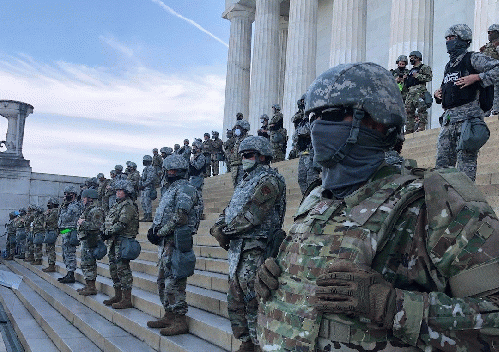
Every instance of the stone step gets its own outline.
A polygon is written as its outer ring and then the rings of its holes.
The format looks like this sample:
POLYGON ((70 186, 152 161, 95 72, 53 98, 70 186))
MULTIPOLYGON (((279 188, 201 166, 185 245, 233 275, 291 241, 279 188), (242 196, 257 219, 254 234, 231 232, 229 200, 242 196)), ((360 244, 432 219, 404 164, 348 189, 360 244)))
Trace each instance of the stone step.
MULTIPOLYGON (((0 302, 3 306, 18 338, 25 352, 35 352, 39 351, 50 352, 56 352, 60 351, 44 330, 42 328, 37 321, 16 295, 12 289, 0 285, 0 302)), ((0 265, 0 270, 11 271, 4 265, 0 265)))
POLYGON ((95 296, 84 297, 77 294, 76 289, 82 287, 83 277, 81 271, 77 270, 76 274, 77 284, 61 284, 56 280, 61 274, 65 274, 65 269, 61 268, 62 263, 56 263, 59 273, 42 273, 40 266, 33 266, 24 262, 18 263, 32 271, 35 276, 39 276, 114 324, 144 341, 149 346, 158 351, 230 351, 238 348, 239 342, 232 336, 230 324, 226 318, 191 306, 187 315, 189 327, 189 334, 169 337, 160 336, 159 329, 151 329, 146 326, 147 321, 156 319, 164 315, 164 310, 158 295, 135 287, 132 291, 132 301, 135 309, 116 310, 106 306, 102 302, 114 293, 112 282, 108 277, 98 276, 96 283, 99 293, 95 296))

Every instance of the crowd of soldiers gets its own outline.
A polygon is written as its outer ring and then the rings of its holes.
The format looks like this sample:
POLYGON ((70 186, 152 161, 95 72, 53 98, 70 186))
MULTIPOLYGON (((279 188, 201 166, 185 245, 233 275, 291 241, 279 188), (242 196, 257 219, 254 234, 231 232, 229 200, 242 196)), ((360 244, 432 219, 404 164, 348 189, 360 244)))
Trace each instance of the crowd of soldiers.
MULTIPOLYGON (((116 309, 132 307, 131 297, 132 277, 129 262, 139 255, 134 241, 139 227, 137 199, 140 190, 145 221, 152 221, 147 238, 159 248, 157 289, 166 314, 146 324, 152 328, 159 328, 162 335, 188 333, 186 291, 187 278, 193 274, 196 260, 192 244, 203 214, 202 188, 209 164, 214 175, 219 172, 212 162, 227 159, 234 183, 234 195, 209 232, 228 253, 229 269, 228 314, 234 336, 242 342, 238 352, 279 351, 490 351, 499 350, 499 219, 474 184, 478 141, 457 143, 467 121, 474 119, 482 121, 485 114, 479 102, 481 88, 499 84, 499 60, 483 53, 468 52, 472 36, 467 24, 451 25, 444 35, 450 59, 441 86, 432 96, 444 109, 435 169, 422 170, 400 156, 405 134, 426 126, 426 82, 431 79, 431 69, 422 63, 422 55, 414 50, 409 56, 413 68, 405 73, 404 58, 399 56, 397 71, 391 72, 373 63, 341 64, 322 73, 298 101, 298 110, 292 119, 295 129, 291 157, 300 157, 299 185, 304 197, 287 234, 282 229, 286 207, 286 181, 270 163, 283 160, 287 138, 279 105, 274 105, 272 119, 263 114, 258 136, 249 136, 250 124, 238 113, 234 127, 227 132, 229 139, 206 152, 217 138, 184 142, 183 148, 161 149, 162 161, 156 153, 143 158, 144 171, 140 177, 133 162, 127 163, 126 172, 115 166, 113 181, 100 174, 98 184, 90 180, 78 198, 76 189, 67 186, 62 206, 55 197, 48 200, 47 211, 33 205, 12 214, 8 227, 9 260, 14 254, 41 266, 41 243, 46 243, 50 264, 44 271, 55 271, 55 239, 62 234, 63 258, 68 274, 59 280, 64 283, 74 282, 76 247, 81 240, 82 268, 86 284, 79 294, 95 295, 96 261, 108 253, 115 295, 104 302, 116 309), (159 185, 162 196, 153 218, 150 202, 159 185), (389 162, 387 155, 396 156, 400 162, 389 162)), ((489 28, 491 43, 499 41, 499 26, 489 28)))

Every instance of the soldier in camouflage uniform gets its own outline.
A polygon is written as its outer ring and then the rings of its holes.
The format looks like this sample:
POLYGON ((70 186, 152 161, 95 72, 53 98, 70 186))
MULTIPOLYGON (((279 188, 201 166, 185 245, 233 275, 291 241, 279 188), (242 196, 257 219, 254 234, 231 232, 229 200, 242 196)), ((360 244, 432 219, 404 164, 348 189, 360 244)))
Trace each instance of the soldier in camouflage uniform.
POLYGON ((446 42, 450 56, 450 60, 446 67, 442 84, 440 88, 434 94, 437 103, 441 103, 444 109, 443 122, 437 144, 436 168, 445 168, 457 166, 458 170, 464 172, 471 180, 475 181, 477 164, 478 150, 458 150, 458 144, 464 120, 475 118, 483 119, 484 113, 480 107, 478 90, 480 86, 488 86, 499 83, 499 61, 481 53, 467 52, 472 38, 472 31, 466 24, 459 24, 450 27, 445 34, 446 42))
POLYGON ((45 229, 44 225, 45 225, 44 213, 43 209, 39 206, 35 206, 34 213, 33 221, 31 226, 33 235, 33 252, 34 258, 32 262, 33 265, 42 265, 43 247, 43 240, 45 236, 45 229))
POLYGON ((5 224, 7 235, 6 250, 7 256, 6 260, 13 260, 14 258, 16 247, 16 234, 15 219, 17 215, 15 211, 9 213, 9 221, 5 224))
POLYGON ((104 224, 105 228, 102 239, 108 241, 108 253, 110 274, 113 282, 113 287, 115 292, 112 298, 102 301, 106 305, 111 306, 116 309, 123 309, 133 307, 131 297, 133 278, 129 260, 121 258, 121 244, 124 238, 128 238, 135 239, 138 233, 139 225, 139 218, 137 205, 131 200, 130 196, 133 192, 133 188, 127 180, 120 180, 113 185, 116 190, 116 203, 109 211, 106 216, 104 224))
POLYGON ((213 149, 213 141, 210 137, 210 133, 204 133, 204 141, 202 141, 202 153, 204 156, 206 160, 210 161, 206 166, 205 174, 204 172, 205 177, 210 177, 212 173, 211 166, 211 157, 213 149))
POLYGON ((97 294, 95 283, 97 275, 97 264, 92 252, 100 239, 100 232, 104 222, 105 214, 102 208, 98 206, 98 193, 94 190, 85 190, 82 194, 82 200, 84 207, 83 212, 77 222, 78 228, 78 236, 81 242, 81 268, 86 283, 84 287, 77 290, 79 294, 84 296, 95 295, 97 294))
POLYGON ((412 51, 409 56, 412 67, 407 76, 404 83, 408 91, 405 101, 405 106, 407 114, 407 118, 406 133, 411 133, 415 132, 414 128, 416 112, 419 118, 419 130, 424 130, 426 127, 428 115, 427 110, 427 106, 424 98, 427 91, 426 87, 426 83, 432 81, 432 72, 431 67, 422 63, 422 54, 418 51, 412 51))
POLYGON ((231 158, 230 156, 231 164, 231 174, 234 188, 242 180, 244 173, 242 167, 242 158, 238 151, 241 143, 248 135, 250 128, 250 123, 245 120, 237 120, 234 129, 234 137, 235 135, 234 143, 231 150, 231 158))
POLYGON ((268 139, 260 136, 249 136, 239 145, 239 153, 242 154, 245 176, 235 189, 233 196, 229 204, 209 232, 219 241, 221 247, 229 251, 229 289, 227 298, 229 316, 234 336, 242 342, 239 352, 248 351, 259 351, 256 329, 258 304, 254 289, 254 284, 256 269, 264 262, 267 247, 273 235, 282 227, 286 206, 286 187, 284 178, 274 169, 269 168, 269 164, 272 158, 272 150, 268 139))
POLYGON ((139 194, 139 186, 141 178, 139 171, 137 170, 137 166, 135 162, 128 161, 127 164, 126 172, 127 176, 127 179, 131 184, 134 189, 134 193, 131 198, 134 202, 136 201, 139 194))
MULTIPOLYGON (((480 52, 497 60, 499 60, 499 54, 498 50, 499 42, 499 24, 492 24, 488 29, 488 36, 489 42, 480 48, 480 52)), ((499 114, 499 85, 494 85, 494 100, 492 109, 491 114, 495 115, 499 114)))
POLYGON ((48 266, 41 271, 48 272, 56 272, 55 264, 56 260, 55 243, 57 238, 58 230, 58 219, 59 215, 58 212, 59 202, 56 197, 52 197, 48 199, 46 212, 44 214, 44 228, 46 233, 44 242, 45 244, 45 251, 48 258, 48 266))
MULTIPOLYGON (((186 291, 187 277, 176 277, 174 267, 182 264, 175 261, 174 250, 183 252, 192 251, 192 237, 196 232, 199 225, 199 213, 197 209, 198 201, 198 190, 187 181, 189 164, 182 156, 173 155, 168 157, 164 161, 164 167, 168 174, 170 186, 161 200, 154 217, 153 225, 147 235, 153 244, 159 245, 159 267, 157 283, 159 296, 165 310, 165 315, 157 321, 148 321, 147 326, 154 328, 161 328, 160 333, 167 336, 188 333, 188 327, 185 315, 188 309, 186 298, 186 291)), ((201 159, 205 158, 200 152, 201 146, 199 142, 193 142, 193 148, 201 159)))
POLYGON ((158 174, 162 171, 161 170, 163 163, 163 159, 159 153, 157 148, 154 148, 153 150, 152 165, 155 169, 157 174, 158 174))
POLYGON ((144 168, 142 174, 142 178, 140 182, 140 188, 142 191, 141 196, 141 200, 142 210, 145 216, 139 221, 143 222, 152 221, 152 204, 151 193, 154 189, 154 185, 156 177, 156 169, 152 165, 152 157, 149 155, 145 155, 143 158, 143 162, 144 168))
POLYGON ((27 212, 25 208, 21 208, 19 211, 19 216, 15 220, 14 224, 16 229, 16 237, 17 255, 14 257, 20 259, 25 259, 25 252, 27 232, 27 226, 26 222, 27 212))
POLYGON ((283 116, 280 110, 280 105, 276 104, 272 106, 274 113, 269 123, 269 136, 273 152, 274 157, 272 162, 277 162, 285 160, 287 141, 288 139, 287 134, 287 130, 283 126, 283 116))
POLYGON ((233 132, 231 129, 227 129, 226 134, 227 139, 223 144, 223 148, 225 156, 227 171, 227 172, 231 172, 232 152, 235 141, 235 135, 234 137, 233 132))
POLYGON ((409 71, 407 68, 408 60, 407 56, 403 55, 401 55, 396 59, 397 68, 395 69, 390 70, 390 72, 394 77, 398 85, 404 101, 406 100, 408 89, 405 85, 405 81, 409 73, 409 71))
POLYGON ((223 161, 223 142, 219 137, 219 132, 217 131, 212 131, 212 143, 211 164, 212 172, 213 176, 217 176, 219 173, 219 161, 223 161))
POLYGON ((259 307, 258 336, 264 351, 292 351, 297 352, 322 351, 490 351, 498 348, 498 301, 499 275, 495 267, 499 258, 499 221, 483 196, 463 173, 452 170, 423 172, 419 169, 402 173, 399 169, 384 164, 385 151, 395 144, 405 122, 404 105, 393 78, 387 70, 373 63, 357 63, 337 66, 320 75, 307 90, 306 107, 308 113, 313 112, 319 116, 312 129, 312 139, 317 160, 323 165, 322 185, 314 189, 302 202, 295 215, 295 221, 281 247, 276 260, 269 259, 259 268, 255 285, 259 296, 268 301, 259 307))
POLYGON ((183 143, 183 147, 180 148, 178 152, 178 154, 182 155, 187 161, 189 161, 191 156, 191 147, 189 146, 189 142, 190 143, 188 139, 184 139, 183 143))
POLYGON ((25 253, 24 262, 34 262, 34 254, 33 233, 32 224, 35 216, 36 210, 36 205, 30 204, 28 207, 26 216, 25 221, 27 235, 26 233, 25 249, 25 253))
POLYGON ((123 173, 123 166, 121 165, 115 165, 115 167, 114 169, 116 174, 115 179, 116 180, 125 180, 127 179, 127 175, 123 173))
MULTIPOLYGON (((161 173, 159 177, 160 178, 161 196, 164 194, 169 186, 168 180, 166 172, 162 166, 162 168, 161 173)), ((164 147, 160 149, 161 157, 162 155, 163 161, 167 157, 173 154, 173 149, 169 147, 164 147)))
POLYGON ((99 185, 97 189, 98 193, 98 198, 99 206, 105 210, 106 212, 108 208, 108 199, 107 202, 107 207, 105 206, 104 201, 106 188, 109 183, 109 180, 105 178, 104 174, 100 172, 97 176, 98 181, 99 185))
POLYGON ((260 136, 264 137, 268 139, 270 138, 269 133, 268 126, 269 120, 269 116, 268 118, 267 114, 263 114, 260 118, 262 125, 258 131, 257 130, 257 135, 260 136))
POLYGON ((116 193, 113 187, 114 182, 116 178, 116 172, 114 169, 110 171, 110 178, 105 187, 103 199, 102 203, 102 207, 106 213, 109 211, 110 207, 115 204, 116 200, 116 193))
POLYGON ((67 272, 66 276, 58 279, 61 283, 75 283, 74 271, 76 270, 76 248, 79 244, 76 227, 77 227, 77 222, 83 210, 83 206, 77 199, 77 192, 75 186, 67 186, 64 190, 64 202, 59 209, 58 227, 59 231, 62 236, 62 251, 63 259, 67 272))
POLYGON ((202 152, 202 146, 203 148, 202 142, 196 141, 192 143, 192 153, 191 160, 189 164, 188 175, 189 173, 189 183, 195 187, 197 191, 198 204, 197 206, 199 219, 203 220, 205 216, 203 213, 204 211, 204 205, 202 192, 204 183, 204 178, 205 170, 210 161, 202 152))

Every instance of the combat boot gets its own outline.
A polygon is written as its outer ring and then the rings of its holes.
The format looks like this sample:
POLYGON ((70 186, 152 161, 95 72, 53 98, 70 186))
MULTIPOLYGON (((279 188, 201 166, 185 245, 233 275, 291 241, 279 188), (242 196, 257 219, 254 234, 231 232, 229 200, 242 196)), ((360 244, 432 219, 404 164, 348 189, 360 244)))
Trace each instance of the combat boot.
POLYGON ((254 345, 251 339, 250 340, 243 342, 240 347, 236 352, 252 352, 259 351, 254 347, 258 347, 254 345))
POLYGON ((417 132, 425 131, 426 129, 426 125, 424 124, 420 124, 417 130, 417 132))
POLYGON ((56 272, 56 269, 54 264, 49 264, 48 267, 42 269, 43 272, 56 272))
POLYGON ((14 255, 12 254, 10 255, 5 259, 9 261, 14 260, 14 255))
POLYGON ((33 260, 32 265, 42 265, 42 259, 35 259, 37 260, 33 260))
POLYGON ((163 328, 160 330, 160 334, 166 336, 176 335, 188 333, 189 329, 188 328, 187 320, 185 315, 174 314, 172 318, 171 322, 167 327, 163 328))
POLYGON ((122 295, 122 299, 120 302, 114 303, 112 304, 112 308, 116 309, 120 309, 133 308, 133 305, 131 299, 131 289, 127 289, 129 290, 123 290, 122 295))
POLYGON ((112 304, 120 302, 122 298, 122 292, 121 288, 115 288, 115 293, 113 297, 107 300, 104 300, 103 303, 104 304, 107 306, 111 306, 112 304))
POLYGON ((82 289, 79 293, 79 295, 86 296, 95 295, 97 294, 97 290, 95 286, 95 280, 86 280, 86 285, 83 290, 82 289))
POLYGON ((28 256, 24 258, 25 263, 26 262, 30 262, 34 261, 34 256, 32 255, 28 255, 28 256))
POLYGON ((59 282, 67 284, 70 283, 74 283, 76 282, 74 274, 74 271, 68 271, 67 275, 61 279, 60 278, 59 282))
POLYGON ((164 328, 171 324, 172 320, 174 317, 174 313, 172 312, 165 312, 164 316, 158 320, 150 321, 147 322, 147 326, 151 328, 164 328))

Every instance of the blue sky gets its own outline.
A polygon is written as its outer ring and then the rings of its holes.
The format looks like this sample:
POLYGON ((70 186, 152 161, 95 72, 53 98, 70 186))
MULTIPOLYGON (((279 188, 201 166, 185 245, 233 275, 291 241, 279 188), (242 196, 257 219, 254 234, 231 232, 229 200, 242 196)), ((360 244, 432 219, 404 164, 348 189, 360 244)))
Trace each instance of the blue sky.
MULTIPOLYGON (((186 138, 202 137, 203 132, 222 131, 225 78, 230 22, 221 18, 226 2, 219 0, 89 0, 85 1, 65 0, 7 0, 0 11, 0 100, 19 100, 33 105, 35 112, 27 118, 23 151, 25 158, 30 160, 34 172, 89 176, 102 172, 107 175, 114 165, 131 160, 140 165, 144 154, 150 154, 153 147, 172 146, 186 138)), ((0 117, 0 141, 7 129, 7 119, 0 117)))

